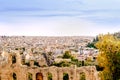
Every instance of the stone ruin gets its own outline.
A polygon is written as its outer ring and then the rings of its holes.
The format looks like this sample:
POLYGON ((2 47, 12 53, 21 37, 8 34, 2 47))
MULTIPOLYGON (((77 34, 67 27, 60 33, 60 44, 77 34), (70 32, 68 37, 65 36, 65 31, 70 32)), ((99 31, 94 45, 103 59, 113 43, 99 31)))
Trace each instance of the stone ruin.
MULTIPOLYGON (((90 66, 78 67, 74 66, 68 67, 58 67, 52 66, 50 67, 46 66, 42 67, 34 66, 34 60, 31 59, 30 62, 30 66, 24 65, 22 65, 21 60, 21 55, 18 53, 5 53, 2 55, 0 55, 0 80, 48 80, 48 73, 51 73, 52 75, 52 80, 64 80, 63 78, 63 74, 66 73, 69 75, 69 80, 81 80, 80 78, 80 74, 83 73, 85 74, 85 80, 101 80, 98 77, 98 72, 97 74, 96 67, 94 66, 90 66), (14 61, 13 59, 14 57, 14 61)), ((39 65, 43 64, 41 60, 41 64, 39 61, 39 65)))

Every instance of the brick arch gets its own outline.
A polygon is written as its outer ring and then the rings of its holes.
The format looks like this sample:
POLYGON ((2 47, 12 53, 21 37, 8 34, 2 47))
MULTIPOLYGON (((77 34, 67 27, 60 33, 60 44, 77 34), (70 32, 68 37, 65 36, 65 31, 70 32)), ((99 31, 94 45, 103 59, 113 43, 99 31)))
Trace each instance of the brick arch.
POLYGON ((63 75, 63 80, 71 80, 69 78, 69 74, 64 72, 63 75))
POLYGON ((21 65, 22 63, 21 63, 21 56, 20 53, 10 53, 9 57, 11 58, 9 60, 10 61, 10 66, 11 64, 18 64, 21 65), (13 62, 13 60, 15 61, 13 62), (15 59, 15 60, 14 60, 15 59))
POLYGON ((33 74, 29 72, 27 74, 27 80, 33 80, 33 74))
POLYGON ((13 78, 13 74, 15 74, 14 78, 16 75, 16 80, 18 80, 19 76, 19 74, 17 73, 20 73, 15 70, 15 69, 10 70, 12 71, 6 72, 6 77, 10 78, 8 79, 11 80, 15 80, 13 78))
POLYGON ((18 61, 17 60, 15 55, 12 55, 12 64, 14 64, 18 61))
POLYGON ((86 76, 85 72, 80 72, 79 76, 79 80, 85 80, 86 80, 86 76), (85 79, 83 79, 83 78, 84 78, 85 79))
POLYGON ((48 72, 47 75, 47 80, 53 80, 53 76, 54 77, 52 73, 50 72, 48 72))
POLYGON ((12 80, 17 80, 17 75, 14 71, 12 74, 12 80))
POLYGON ((52 75, 52 80, 58 80, 58 74, 57 70, 54 70, 52 69, 50 70, 46 73, 51 73, 52 75))
POLYGON ((37 73, 36 74, 36 80, 43 80, 43 74, 39 72, 37 73))
MULTIPOLYGON (((77 79, 80 80, 79 78, 79 74, 82 73, 86 74, 85 75, 85 79, 88 80, 96 80, 97 78, 95 77, 98 77, 94 75, 96 71, 96 68, 93 66, 86 66, 88 67, 84 67, 78 68, 76 74, 77 72, 77 79)), ((96 75, 97 75, 97 74, 96 73, 96 75)))
POLYGON ((74 70, 70 68, 64 68, 63 71, 63 73, 67 73, 69 78, 68 80, 74 80, 74 75, 73 77, 74 73, 74 70))
POLYGON ((10 54, 9 57, 10 64, 14 64, 17 63, 17 55, 14 53, 8 53, 10 54))

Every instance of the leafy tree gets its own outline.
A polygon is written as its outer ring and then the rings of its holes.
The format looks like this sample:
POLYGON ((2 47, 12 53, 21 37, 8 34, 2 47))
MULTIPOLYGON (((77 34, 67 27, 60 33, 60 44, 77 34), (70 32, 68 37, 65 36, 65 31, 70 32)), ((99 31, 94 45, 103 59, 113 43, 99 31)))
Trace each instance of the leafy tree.
POLYGON ((70 51, 65 51, 65 53, 63 55, 63 59, 68 59, 72 58, 72 54, 71 56, 70 51))
POLYGON ((96 44, 97 48, 98 48, 100 53, 99 54, 97 59, 98 63, 98 64, 100 67, 104 67, 103 71, 101 72, 100 73, 101 79, 104 80, 119 80, 120 78, 120 40, 118 40, 115 36, 108 34, 104 35, 100 35, 99 37, 99 40, 96 44))
POLYGON ((71 63, 66 61, 62 61, 58 63, 53 62, 55 63, 51 64, 58 67, 70 67, 71 63))
POLYGON ((92 42, 87 44, 87 47, 93 48, 97 48, 95 45, 98 41, 99 40, 97 35, 96 38, 94 38, 92 42))
POLYGON ((88 42, 87 47, 93 48, 97 48, 94 46, 95 42, 91 42, 93 43, 89 43, 88 42))

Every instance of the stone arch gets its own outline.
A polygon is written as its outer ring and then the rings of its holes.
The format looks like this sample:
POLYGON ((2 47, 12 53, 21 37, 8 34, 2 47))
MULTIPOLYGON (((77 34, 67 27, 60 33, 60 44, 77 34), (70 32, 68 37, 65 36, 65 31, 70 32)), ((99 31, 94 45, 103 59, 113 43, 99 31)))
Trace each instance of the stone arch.
POLYGON ((12 80, 17 80, 17 76, 16 73, 13 72, 12 75, 12 80))
POLYGON ((15 64, 17 61, 16 56, 14 54, 12 57, 12 64, 15 64))
POLYGON ((80 75, 79 80, 86 80, 86 76, 84 72, 81 72, 80 75))
POLYGON ((48 72, 47 77, 48 75, 47 79, 48 77, 48 80, 53 80, 53 78, 52 73, 48 72))
POLYGON ((36 80, 43 80, 43 74, 41 73, 37 73, 36 76, 36 80))
POLYGON ((31 72, 30 74, 28 71, 27 78, 29 80, 33 80, 33 76, 31 72))
POLYGON ((63 73, 63 80, 69 80, 69 74, 67 73, 63 73))
MULTIPOLYGON (((58 68, 57 68, 54 66, 51 67, 50 66, 47 72, 48 74, 50 72, 52 75, 52 80, 58 80, 59 76, 60 73, 62 74, 61 70, 60 72, 59 74, 58 68)), ((61 78, 64 76, 60 75, 63 76, 61 78)))

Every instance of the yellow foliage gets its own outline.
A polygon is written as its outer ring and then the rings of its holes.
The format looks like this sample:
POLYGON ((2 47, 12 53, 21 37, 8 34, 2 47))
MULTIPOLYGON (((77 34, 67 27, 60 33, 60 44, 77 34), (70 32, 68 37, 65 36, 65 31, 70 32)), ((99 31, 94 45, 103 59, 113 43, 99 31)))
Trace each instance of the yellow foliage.
MULTIPOLYGON (((114 72, 115 68, 115 63, 113 62, 119 61, 120 61, 120 60, 117 60, 117 54, 120 53, 120 40, 113 36, 113 35, 108 34, 106 35, 99 35, 98 39, 99 37, 99 40, 96 44, 96 46, 99 50, 99 54, 97 59, 99 66, 104 67, 104 71, 100 73, 105 76, 106 75, 110 75, 107 77, 110 77, 111 73, 114 72)), ((103 77, 102 75, 101 78, 103 77)))

